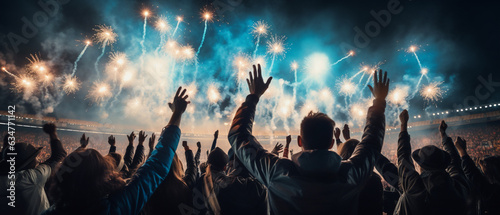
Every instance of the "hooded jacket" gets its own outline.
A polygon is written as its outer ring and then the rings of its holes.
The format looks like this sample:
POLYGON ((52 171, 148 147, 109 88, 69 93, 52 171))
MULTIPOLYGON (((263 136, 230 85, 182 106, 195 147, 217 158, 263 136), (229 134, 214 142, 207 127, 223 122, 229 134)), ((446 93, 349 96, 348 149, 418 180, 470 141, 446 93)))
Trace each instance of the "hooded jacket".
POLYGON ((357 214, 357 204, 358 196, 362 186, 372 173, 373 167, 381 149, 385 131, 385 101, 376 99, 368 111, 367 122, 362 139, 349 160, 341 161, 341 157, 332 151, 324 150, 309 150, 294 154, 292 160, 280 158, 264 149, 258 141, 252 134, 252 129, 256 106, 259 99, 257 95, 248 95, 246 100, 238 110, 232 123, 228 138, 233 150, 238 158, 253 176, 268 188, 270 208, 273 214, 329 214, 333 212, 337 214, 357 214))

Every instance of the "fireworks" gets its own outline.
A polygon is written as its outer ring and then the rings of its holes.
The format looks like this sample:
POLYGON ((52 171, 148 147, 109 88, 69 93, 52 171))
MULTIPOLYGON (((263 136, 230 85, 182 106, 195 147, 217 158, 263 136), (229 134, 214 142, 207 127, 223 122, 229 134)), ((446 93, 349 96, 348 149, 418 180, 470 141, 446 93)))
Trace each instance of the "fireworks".
POLYGON ((319 92, 319 96, 320 100, 324 101, 328 101, 332 99, 333 97, 332 93, 329 88, 324 88, 319 92))
POLYGON ((350 109, 350 114, 351 118, 356 120, 359 121, 363 120, 366 116, 367 112, 366 108, 364 108, 362 104, 358 103, 359 104, 353 104, 350 109))
POLYGON ((390 92, 388 96, 388 101, 393 104, 398 105, 403 105, 406 101, 407 96, 408 98, 409 92, 409 86, 398 86, 390 92))
POLYGON ((189 45, 187 45, 180 48, 180 53, 181 59, 182 59, 186 61, 193 59, 195 57, 195 53, 193 48, 189 45))
POLYGON ((312 54, 306 58, 306 66, 305 64, 306 72, 310 75, 310 79, 311 78, 318 81, 324 80, 326 74, 327 74, 331 67, 329 59, 327 55, 323 53, 314 53, 312 54))
POLYGON ((116 40, 117 35, 111 27, 104 25, 98 25, 94 30, 95 32, 94 39, 97 43, 101 43, 103 47, 113 44, 116 40))
POLYGON ((420 91, 420 94, 425 100, 430 101, 437 101, 442 98, 443 94, 443 91, 440 86, 443 83, 441 82, 433 82, 428 85, 424 86, 423 87, 420 91))
POLYGON ((293 102, 292 100, 288 98, 284 98, 283 100, 282 98, 279 104, 280 106, 278 110, 278 115, 283 118, 286 118, 292 114, 293 110, 293 102))
POLYGON ((149 15, 149 10, 148 12, 147 10, 143 12, 143 15, 146 17, 150 16, 149 15))
POLYGON ((217 103, 221 98, 221 96, 216 86, 212 84, 208 87, 207 96, 210 103, 217 103))
POLYGON ((428 69, 426 68, 422 68, 421 71, 422 76, 423 75, 427 75, 428 73, 428 69))
POLYGON ((247 76, 246 69, 251 67, 249 58, 247 56, 243 55, 239 55, 234 59, 233 64, 237 69, 238 73, 237 78, 238 76, 238 80, 245 80, 245 79, 247 76))
POLYGON ((2 69, 1 67, 2 71, 6 72, 6 73, 15 78, 18 79, 19 77, 12 73, 7 70, 6 67, 2 67, 2 69))
POLYGON ((172 37, 174 37, 179 27, 180 23, 181 22, 183 21, 183 17, 181 16, 177 16, 176 18, 177 22, 176 26, 172 34, 172 37))
POLYGON ((418 47, 414 45, 413 45, 409 47, 408 52, 413 52, 413 53, 417 51, 418 49, 418 47))
POLYGON ((193 99, 195 95, 196 95, 198 91, 196 83, 192 82, 192 83, 188 85, 184 88, 186 89, 186 94, 189 95, 190 98, 193 99))
POLYGON ((268 41, 267 45, 268 51, 266 51, 274 56, 284 54, 285 50, 284 43, 286 39, 286 37, 284 36, 278 36, 274 35, 276 36, 272 36, 270 40, 268 41))
POLYGON ((291 69, 293 70, 297 70, 298 68, 298 63, 295 61, 294 60, 291 64, 291 69))
POLYGON ((124 84, 130 82, 133 78, 133 73, 130 71, 125 71, 122 75, 121 80, 122 84, 124 84))
POLYGON ((66 76, 65 79, 65 81, 63 85, 63 89, 67 94, 71 94, 75 92, 79 89, 80 84, 76 78, 70 76, 66 76))
POLYGON ((40 75, 44 75, 47 71, 47 67, 45 63, 46 62, 41 61, 39 56, 35 54, 30 54, 30 58, 27 58, 30 63, 30 64, 28 67, 29 70, 34 72, 40 75))
POLYGON ((331 65, 333 66, 352 56, 354 55, 354 51, 350 50, 352 51, 349 51, 349 53, 340 59, 338 60, 334 63, 331 65))
POLYGON ((20 92, 31 93, 36 87, 36 82, 30 77, 26 75, 22 75, 16 80, 17 82, 15 86, 15 89, 20 92))
POLYGON ((89 93, 89 97, 93 99, 95 101, 93 102, 99 103, 111 97, 112 95, 111 90, 110 92, 110 87, 107 83, 101 82, 96 82, 92 87, 89 93))
POLYGON ((119 52, 115 52, 110 55, 111 64, 112 64, 119 67, 125 65, 127 61, 127 57, 125 53, 119 52))
POLYGON ((356 86, 353 82, 348 79, 343 79, 340 83, 340 93, 343 95, 348 96, 352 96, 356 91, 356 86))
POLYGON ((91 43, 91 41, 86 39, 84 48, 81 52, 75 61, 74 64, 73 70, 71 76, 74 76, 76 72, 78 64, 78 63, 87 49, 88 47, 91 43))
POLYGON ((262 35, 267 35, 269 27, 269 26, 266 22, 262 21, 257 21, 257 22, 253 24, 252 28, 252 32, 256 37, 262 35))
POLYGON ((155 28, 159 31, 159 32, 163 34, 170 30, 171 28, 171 27, 166 20, 166 19, 163 15, 156 20, 155 28))

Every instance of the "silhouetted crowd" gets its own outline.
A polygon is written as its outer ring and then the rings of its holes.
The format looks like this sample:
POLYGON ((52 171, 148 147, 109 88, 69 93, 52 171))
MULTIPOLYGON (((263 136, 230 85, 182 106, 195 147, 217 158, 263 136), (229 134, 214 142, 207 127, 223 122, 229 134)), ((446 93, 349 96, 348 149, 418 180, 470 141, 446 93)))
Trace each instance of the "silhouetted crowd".
POLYGON ((0 165, 0 214, 7 214, 214 214, 403 214, 425 215, 432 214, 500 214, 500 158, 497 147, 499 134, 497 126, 469 127, 451 130, 443 120, 435 135, 421 135, 412 140, 408 131, 409 111, 403 110, 399 116, 401 129, 398 138, 385 138, 385 115, 386 101, 390 81, 382 70, 375 72, 373 84, 368 86, 374 98, 372 106, 368 108, 365 127, 360 139, 352 138, 348 125, 339 128, 327 114, 311 111, 301 122, 297 144, 302 150, 291 152, 292 136, 287 136, 285 145, 277 143, 271 151, 265 149, 252 133, 256 108, 272 79, 263 80, 259 65, 254 67, 247 80, 250 93, 237 111, 227 135, 231 147, 227 152, 216 146, 220 131, 215 132, 206 160, 200 161, 202 152, 200 141, 193 150, 185 140, 181 142, 185 160, 181 160, 176 152, 181 136, 180 128, 182 116, 189 103, 185 88, 179 87, 169 108, 173 111, 169 121, 158 136, 141 131, 127 135, 128 145, 124 146, 112 135, 104 142, 89 145, 90 136, 59 135, 56 126, 50 123, 43 125, 43 131, 4 136, 0 165), (484 140, 485 136, 495 137, 491 140, 484 140))

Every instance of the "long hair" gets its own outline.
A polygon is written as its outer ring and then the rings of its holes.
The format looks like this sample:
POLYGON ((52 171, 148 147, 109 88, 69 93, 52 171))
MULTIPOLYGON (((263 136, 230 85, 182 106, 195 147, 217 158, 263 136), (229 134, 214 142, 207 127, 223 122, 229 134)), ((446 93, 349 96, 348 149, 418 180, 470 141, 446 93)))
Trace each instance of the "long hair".
POLYGON ((220 205, 218 201, 213 181, 212 172, 212 168, 211 164, 208 164, 205 175, 203 179, 204 186, 203 193, 205 197, 205 202, 208 203, 208 206, 215 215, 220 215, 221 211, 220 205))
POLYGON ((112 158, 102 156, 99 152, 94 149, 80 149, 73 152, 63 160, 62 164, 55 173, 55 177, 52 184, 51 193, 55 201, 56 207, 65 210, 72 211, 72 213, 83 213, 90 210, 97 205, 99 200, 108 195, 116 191, 121 189, 125 186, 125 182, 121 177, 119 173, 114 171, 114 166, 112 158))
POLYGON ((184 210, 189 210, 192 206, 193 202, 192 191, 188 186, 184 180, 184 172, 182 163, 175 153, 170 170, 166 178, 155 191, 145 206, 143 210, 143 214, 153 215, 158 214, 164 214, 167 212, 170 214, 184 214, 180 210, 180 206, 183 205, 188 207, 184 207, 183 206, 184 210))

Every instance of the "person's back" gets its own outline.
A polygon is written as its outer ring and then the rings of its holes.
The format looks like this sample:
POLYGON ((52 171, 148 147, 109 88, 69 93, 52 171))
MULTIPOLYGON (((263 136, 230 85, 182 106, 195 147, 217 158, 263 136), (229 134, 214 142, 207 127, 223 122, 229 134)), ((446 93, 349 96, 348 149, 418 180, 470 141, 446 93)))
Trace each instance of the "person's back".
POLYGON ((292 160, 282 159, 266 151, 252 134, 253 120, 257 103, 260 97, 270 84, 270 79, 264 84, 259 64, 258 72, 255 66, 253 74, 248 82, 251 93, 236 113, 228 137, 237 157, 255 178, 268 188, 270 206, 273 214, 357 214, 358 195, 363 185, 372 173, 375 161, 381 149, 385 130, 385 100, 388 90, 388 81, 386 77, 382 78, 382 70, 379 74, 380 83, 375 77, 375 88, 369 87, 375 97, 373 105, 368 111, 367 122, 362 140, 350 159, 342 162, 340 156, 334 152, 329 150, 333 145, 333 132, 334 122, 327 116, 321 113, 311 114, 304 119, 301 124, 301 134, 298 138, 298 144, 304 151, 293 155, 292 160))
POLYGON ((0 199, 2 203, 0 206, 1 213, 10 214, 39 214, 50 207, 45 188, 45 186, 55 166, 66 156, 66 152, 57 136, 56 127, 54 124, 45 124, 43 127, 44 132, 49 133, 51 154, 50 158, 40 164, 36 161, 36 156, 40 153, 42 148, 35 148, 33 145, 25 143, 16 143, 13 146, 16 155, 10 155, 11 148, 5 148, 2 154, 3 159, 0 162, 0 199))

